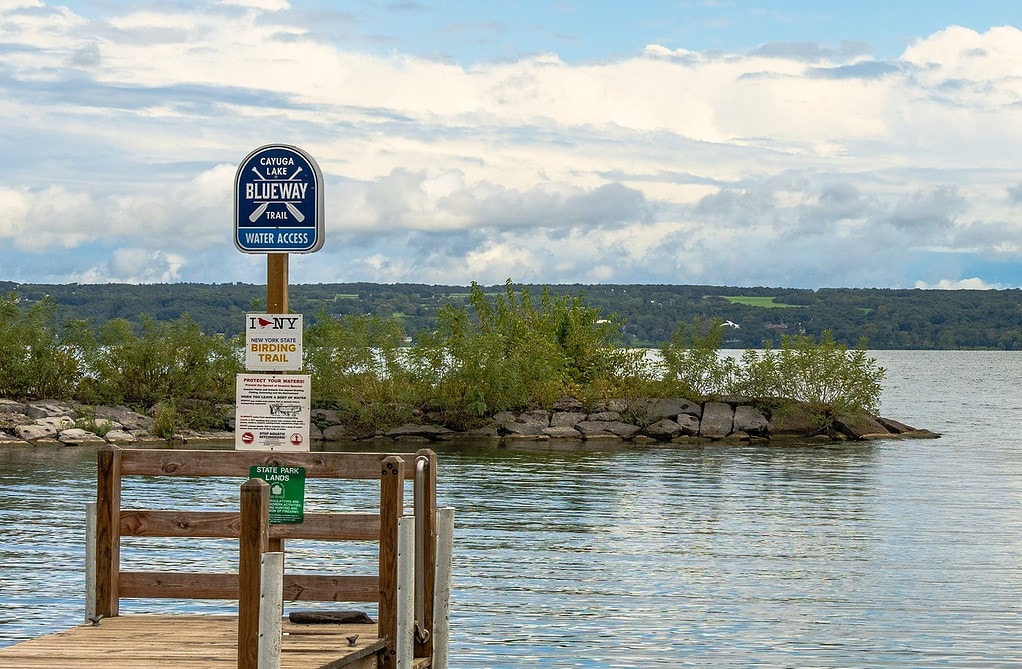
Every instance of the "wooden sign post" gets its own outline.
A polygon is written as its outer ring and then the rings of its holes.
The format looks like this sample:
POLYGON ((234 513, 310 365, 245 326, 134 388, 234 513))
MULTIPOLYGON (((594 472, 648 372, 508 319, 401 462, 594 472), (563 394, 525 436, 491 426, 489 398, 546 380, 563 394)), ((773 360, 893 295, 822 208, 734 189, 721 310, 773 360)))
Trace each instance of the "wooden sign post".
POLYGON ((289 310, 288 297, 289 273, 289 253, 273 253, 267 255, 267 313, 274 314, 287 314, 289 310))

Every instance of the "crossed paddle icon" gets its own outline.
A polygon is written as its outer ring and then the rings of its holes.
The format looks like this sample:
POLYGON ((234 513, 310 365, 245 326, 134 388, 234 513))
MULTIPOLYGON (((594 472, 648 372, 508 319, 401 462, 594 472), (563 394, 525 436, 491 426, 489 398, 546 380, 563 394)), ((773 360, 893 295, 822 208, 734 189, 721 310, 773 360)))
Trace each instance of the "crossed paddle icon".
MULTIPOLYGON (((263 200, 249 216, 250 222, 254 222, 262 216, 272 202, 263 200)), ((306 219, 304 215, 291 201, 282 201, 292 216, 300 223, 306 219)), ((251 169, 261 181, 272 181, 262 175, 254 165, 251 169)), ((294 173, 284 181, 292 181, 302 171, 303 167, 299 166, 294 173)), ((277 182, 282 180, 273 180, 277 182)))

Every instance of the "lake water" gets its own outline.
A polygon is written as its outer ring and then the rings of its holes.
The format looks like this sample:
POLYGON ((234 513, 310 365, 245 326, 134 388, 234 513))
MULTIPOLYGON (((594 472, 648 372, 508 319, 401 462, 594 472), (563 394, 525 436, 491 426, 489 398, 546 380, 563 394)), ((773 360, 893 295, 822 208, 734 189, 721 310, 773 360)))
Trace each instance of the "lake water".
MULTIPOLYGON (((441 504, 457 506, 452 627, 452 667, 1022 667, 1022 393, 1022 352, 874 352, 887 371, 882 415, 943 433, 940 440, 859 443, 830 446, 731 446, 587 450, 540 445, 527 450, 441 447, 441 504)), ((93 494, 94 458, 92 449, 14 448, 0 454, 0 645, 77 623, 82 616, 82 506, 93 494)), ((231 504, 238 492, 234 485, 209 491, 214 503, 231 504)))

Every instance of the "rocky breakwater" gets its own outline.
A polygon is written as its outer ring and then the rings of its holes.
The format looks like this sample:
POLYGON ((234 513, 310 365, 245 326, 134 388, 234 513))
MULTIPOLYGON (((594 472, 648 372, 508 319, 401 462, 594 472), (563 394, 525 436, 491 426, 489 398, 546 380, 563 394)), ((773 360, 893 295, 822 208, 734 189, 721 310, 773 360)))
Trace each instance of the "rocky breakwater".
MULTIPOLYGON (((711 441, 747 442, 796 441, 838 441, 889 438, 937 438, 939 434, 880 417, 862 415, 853 420, 831 419, 824 428, 808 408, 786 403, 771 407, 770 403, 741 399, 700 402, 677 398, 642 398, 631 400, 612 400, 587 410, 581 401, 566 396, 550 409, 497 413, 481 428, 457 432, 431 421, 425 414, 420 421, 385 430, 368 431, 345 425, 337 411, 313 409, 310 436, 313 441, 333 442, 354 441, 446 441, 462 438, 500 442, 561 440, 585 442, 618 441, 639 445, 697 443, 711 441)), ((93 406, 48 400, 23 402, 0 398, 0 444, 101 445, 107 443, 129 446, 159 445, 211 441, 233 441, 233 416, 229 406, 223 406, 224 430, 209 432, 180 432, 169 439, 153 435, 154 418, 123 407, 93 406)))
POLYGON ((619 441, 642 445, 665 443, 681 444, 714 441, 749 442, 794 441, 818 441, 827 442, 889 438, 936 438, 941 435, 928 430, 914 428, 898 421, 870 415, 862 415, 854 419, 833 419, 824 426, 808 407, 787 403, 770 404, 741 398, 700 403, 678 398, 640 398, 632 400, 612 400, 587 411, 581 401, 568 397, 559 400, 550 410, 503 412, 493 417, 487 426, 461 433, 426 421, 372 434, 360 433, 341 424, 334 411, 313 411, 314 437, 327 441, 376 439, 439 441, 468 437, 510 441, 574 440, 579 441, 619 441))
MULTIPOLYGON (((127 446, 165 444, 170 440, 153 435, 154 419, 150 416, 132 411, 126 407, 90 406, 74 403, 51 400, 21 402, 0 398, 0 446, 7 444, 65 445, 70 446, 114 444, 127 446)), ((230 433, 205 435, 198 434, 188 435, 188 439, 219 438, 233 439, 230 433)), ((185 436, 179 435, 175 439, 185 441, 185 436)))

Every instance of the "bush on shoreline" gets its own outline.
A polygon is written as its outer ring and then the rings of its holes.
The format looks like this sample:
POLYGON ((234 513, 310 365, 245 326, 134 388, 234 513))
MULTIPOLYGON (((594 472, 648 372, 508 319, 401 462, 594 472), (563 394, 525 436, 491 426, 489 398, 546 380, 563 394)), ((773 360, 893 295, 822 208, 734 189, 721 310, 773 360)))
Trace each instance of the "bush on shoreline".
MULTIPOLYGON (((443 307, 435 331, 419 333, 410 343, 397 318, 318 315, 305 336, 305 363, 313 382, 313 405, 334 409, 352 425, 385 428, 422 418, 456 429, 470 428, 498 412, 549 407, 561 397, 573 396, 589 407, 611 399, 647 397, 682 397, 696 401, 737 396, 760 398, 765 403, 797 402, 811 406, 822 426, 837 417, 876 410, 885 371, 866 355, 864 340, 851 352, 826 332, 820 341, 803 335, 785 336, 778 349, 748 350, 739 360, 719 354, 725 326, 701 320, 679 327, 654 360, 645 351, 621 346, 621 322, 586 304, 582 293, 572 298, 544 293, 536 299, 526 287, 517 292, 509 280, 502 295, 489 296, 473 282, 468 307, 443 307)), ((13 295, 0 300, 0 397, 75 400, 91 403, 121 404, 159 414, 163 425, 202 428, 218 414, 215 405, 233 403, 235 374, 243 371, 243 340, 205 334, 188 316, 165 322, 144 318, 139 329, 120 318, 93 329, 81 320, 59 325, 48 300, 23 309, 13 295)))

